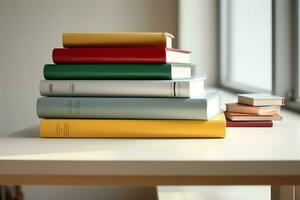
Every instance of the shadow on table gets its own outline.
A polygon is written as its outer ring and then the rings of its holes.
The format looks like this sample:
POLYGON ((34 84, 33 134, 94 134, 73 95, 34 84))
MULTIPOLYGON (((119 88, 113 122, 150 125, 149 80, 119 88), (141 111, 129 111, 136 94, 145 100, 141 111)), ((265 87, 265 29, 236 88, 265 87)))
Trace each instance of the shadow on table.
POLYGON ((39 138, 39 126, 34 126, 27 128, 16 131, 7 135, 6 136, 6 137, 10 137, 27 138, 39 138))

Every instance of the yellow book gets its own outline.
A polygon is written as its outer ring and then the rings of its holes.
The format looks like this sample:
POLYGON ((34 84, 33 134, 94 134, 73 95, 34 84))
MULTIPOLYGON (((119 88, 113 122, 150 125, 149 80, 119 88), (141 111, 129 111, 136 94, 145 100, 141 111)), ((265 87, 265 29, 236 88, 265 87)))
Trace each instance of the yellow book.
POLYGON ((40 122, 40 136, 45 137, 82 138, 199 138, 203 137, 208 138, 221 138, 225 137, 226 127, 226 121, 223 113, 218 116, 207 121, 197 120, 153 120, 111 119, 42 119, 40 122))
POLYGON ((168 33, 164 32, 101 32, 97 33, 63 33, 63 46, 66 47, 163 47, 172 48, 172 40, 174 36, 168 33))

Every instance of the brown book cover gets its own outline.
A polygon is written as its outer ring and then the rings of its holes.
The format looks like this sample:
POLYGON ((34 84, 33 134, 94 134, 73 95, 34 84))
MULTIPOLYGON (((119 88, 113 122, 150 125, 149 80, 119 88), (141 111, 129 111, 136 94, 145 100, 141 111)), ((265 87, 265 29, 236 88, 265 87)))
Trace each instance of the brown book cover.
POLYGON ((245 113, 250 113, 260 115, 278 115, 280 112, 280 106, 258 106, 254 107, 254 106, 245 105, 237 103, 228 103, 230 104, 226 104, 226 111, 230 112, 245 113))
POLYGON ((273 127, 273 122, 271 120, 259 121, 235 121, 227 120, 226 123, 226 127, 273 127))
POLYGON ((260 115, 245 113, 226 112, 225 112, 225 114, 226 118, 231 120, 232 121, 263 121, 268 120, 277 121, 281 121, 282 119, 283 118, 279 115, 260 115))

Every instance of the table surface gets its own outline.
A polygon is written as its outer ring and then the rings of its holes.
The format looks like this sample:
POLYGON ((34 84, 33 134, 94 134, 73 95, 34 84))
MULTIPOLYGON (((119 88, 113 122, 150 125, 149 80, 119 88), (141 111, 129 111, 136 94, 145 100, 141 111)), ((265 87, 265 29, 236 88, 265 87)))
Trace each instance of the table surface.
POLYGON ((38 137, 38 126, 31 127, 23 130, 5 135, 0 138, 0 175, 84 175, 106 175, 137 176, 141 175, 160 176, 201 176, 218 175, 223 176, 252 175, 279 176, 300 175, 300 115, 289 111, 282 111, 283 121, 274 123, 274 128, 227 128, 227 134, 225 139, 44 139, 38 137))
POLYGON ((199 200, 203 199, 208 200, 214 200, 218 199, 227 200, 271 200, 271 190, 270 186, 163 186, 158 188, 158 192, 159 200, 168 200, 172 199, 181 200, 199 200))
POLYGON ((0 174, 64 174, 101 175, 105 174, 116 175, 204 175, 235 175, 242 174, 287 175, 300 175, 300 116, 284 110, 283 115, 284 121, 275 123, 273 128, 227 128, 227 134, 225 139, 44 139, 38 137, 38 127, 36 126, 1 137, 0 142, 0 174), (23 163, 23 169, 19 168, 23 163))

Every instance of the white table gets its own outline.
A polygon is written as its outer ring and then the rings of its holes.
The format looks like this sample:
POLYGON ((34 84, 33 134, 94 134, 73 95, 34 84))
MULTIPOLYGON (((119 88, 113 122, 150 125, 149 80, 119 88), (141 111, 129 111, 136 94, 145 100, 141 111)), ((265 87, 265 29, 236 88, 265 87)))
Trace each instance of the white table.
MULTIPOLYGON (((300 115, 284 110, 283 115, 284 120, 275 124, 273 128, 228 128, 226 139, 45 139, 39 138, 37 126, 6 135, 0 138, 0 184, 79 184, 112 185, 150 187, 161 185, 293 185, 300 184, 300 115)), ((291 187, 280 187, 287 191, 291 191, 291 187)), ((279 195, 277 188, 274 192, 274 198, 279 195)))

